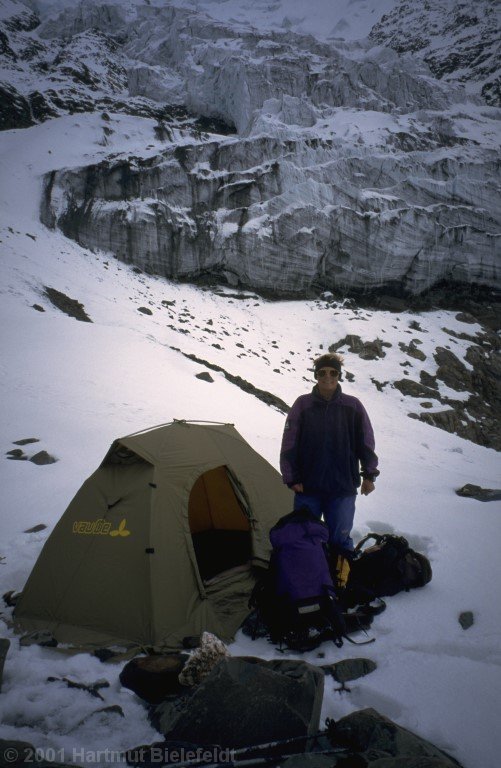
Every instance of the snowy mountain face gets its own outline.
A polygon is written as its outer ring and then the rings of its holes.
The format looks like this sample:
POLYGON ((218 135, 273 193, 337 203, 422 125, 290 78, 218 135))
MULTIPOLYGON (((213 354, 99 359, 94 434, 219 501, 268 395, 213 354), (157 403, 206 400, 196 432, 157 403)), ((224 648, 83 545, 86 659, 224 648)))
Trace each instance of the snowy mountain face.
POLYGON ((500 287, 499 92, 495 40, 500 18, 495 1, 480 0, 472 11, 451 0, 428 2, 339 3, 336 12, 322 0, 313 3, 308 19, 295 0, 274 4, 215 3, 205 2, 43 3, 2 0, 0 26, 2 128, 24 127, 62 114, 98 111, 101 116, 103 155, 75 168, 55 165, 44 177, 41 220, 84 246, 106 251, 149 272, 185 280, 214 275, 228 283, 284 295, 303 295, 313 288, 325 288, 344 293, 364 291, 420 295, 445 281, 500 287), (120 112, 144 118, 144 147, 133 156, 110 151, 120 112))
POLYGON ((381 19, 372 29, 369 36, 372 41, 380 45, 389 46, 400 54, 410 53, 427 64, 435 78, 447 82, 464 84, 471 94, 480 94, 487 104, 500 106, 501 92, 501 82, 499 68, 499 38, 501 22, 501 8, 497 0, 477 3, 457 2, 446 0, 440 3, 400 3, 381 19))

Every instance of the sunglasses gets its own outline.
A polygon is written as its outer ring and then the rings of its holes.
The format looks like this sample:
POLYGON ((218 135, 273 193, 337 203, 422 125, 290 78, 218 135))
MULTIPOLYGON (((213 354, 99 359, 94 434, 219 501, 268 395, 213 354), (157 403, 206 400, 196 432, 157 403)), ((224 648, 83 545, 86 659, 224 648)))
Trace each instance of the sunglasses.
POLYGON ((316 374, 318 378, 323 378, 327 376, 334 377, 332 378, 336 378, 339 376, 339 372, 333 369, 328 369, 330 370, 319 370, 316 374))

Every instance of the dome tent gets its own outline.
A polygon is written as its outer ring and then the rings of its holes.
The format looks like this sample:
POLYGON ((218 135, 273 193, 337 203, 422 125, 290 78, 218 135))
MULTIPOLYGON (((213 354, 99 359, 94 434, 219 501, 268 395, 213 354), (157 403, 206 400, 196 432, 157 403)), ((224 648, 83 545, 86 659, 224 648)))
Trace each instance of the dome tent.
POLYGON ((98 469, 85 481, 49 537, 31 573, 13 614, 19 631, 49 630, 59 642, 82 646, 126 645, 168 650, 180 646, 184 638, 207 630, 229 642, 248 612, 247 601, 255 579, 251 567, 269 559, 269 531, 278 519, 292 509, 292 496, 276 470, 247 443, 232 425, 175 421, 115 440, 98 469))

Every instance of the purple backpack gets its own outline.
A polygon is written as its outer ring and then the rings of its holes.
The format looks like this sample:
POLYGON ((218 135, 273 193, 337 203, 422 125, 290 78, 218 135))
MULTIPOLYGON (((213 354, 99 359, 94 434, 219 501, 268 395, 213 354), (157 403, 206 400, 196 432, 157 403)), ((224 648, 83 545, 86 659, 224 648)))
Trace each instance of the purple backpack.
POLYGON ((257 608, 273 642, 285 643, 289 648, 300 651, 311 650, 328 638, 340 647, 346 628, 344 619, 338 605, 328 562, 326 548, 328 537, 328 528, 305 507, 289 514, 280 519, 270 532, 270 538, 273 548, 267 579, 255 588, 250 604, 257 608))
MULTIPOLYGON (((326 640, 330 640, 339 648, 343 643, 343 638, 353 642, 347 635, 346 619, 338 602, 328 559, 327 544, 329 535, 327 527, 306 507, 282 517, 270 531, 270 539, 273 549, 268 570, 256 583, 249 601, 249 607, 253 609, 252 638, 267 636, 274 643, 278 643, 296 651, 310 651, 326 640)), ((366 629, 353 614, 356 621, 352 631, 366 629)))
POLYGON ((307 601, 334 593, 334 587, 325 551, 328 538, 328 530, 326 525, 312 515, 309 511, 302 510, 283 517, 270 531, 270 538, 273 548, 273 557, 276 580, 275 588, 278 596, 283 597, 294 603, 307 601))

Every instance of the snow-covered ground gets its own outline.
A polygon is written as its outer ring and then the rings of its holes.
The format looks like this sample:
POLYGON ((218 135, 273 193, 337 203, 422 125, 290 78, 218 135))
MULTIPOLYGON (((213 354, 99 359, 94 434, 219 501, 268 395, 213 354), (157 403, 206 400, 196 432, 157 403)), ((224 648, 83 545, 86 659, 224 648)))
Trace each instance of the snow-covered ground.
MULTIPOLYGON (((501 706, 501 630, 499 534, 501 505, 460 498, 453 491, 467 482, 491 488, 500 486, 500 455, 407 417, 420 409, 419 401, 406 398, 389 384, 380 392, 370 378, 385 382, 436 370, 432 354, 437 346, 447 346, 462 359, 469 343, 452 337, 442 328, 473 334, 479 327, 464 324, 448 311, 392 314, 334 306, 325 300, 269 303, 248 291, 238 300, 228 288, 216 292, 138 273, 103 253, 91 253, 38 223, 40 174, 52 168, 77 166, 111 151, 143 152, 148 122, 119 116, 114 146, 102 147, 98 116, 66 116, 30 129, 6 132, 0 136, 1 356, 1 453, 15 448, 13 441, 34 436, 41 441, 24 447, 28 456, 45 449, 59 460, 48 466, 0 458, 2 505, 0 527, 0 593, 21 589, 48 535, 85 478, 97 467, 114 438, 176 418, 232 422, 254 448, 277 467, 284 416, 212 371, 213 384, 196 378, 205 366, 189 361, 183 353, 194 353, 290 403, 312 386, 311 359, 348 334, 390 342, 385 358, 370 362, 346 352, 346 368, 355 378, 342 386, 362 399, 373 421, 382 470, 375 493, 358 501, 355 538, 371 531, 397 531, 431 559, 434 577, 425 589, 393 597, 372 627, 376 642, 363 648, 324 646, 322 663, 364 654, 379 665, 374 673, 352 684, 352 693, 336 694, 333 681, 327 680, 322 718, 338 718, 357 709, 371 706, 451 753, 467 768, 497 768, 501 737, 498 723, 501 706), (78 322, 56 309, 43 293, 47 285, 81 302, 93 323, 78 322), (417 337, 427 358, 424 363, 406 357, 398 345, 417 337), (467 609, 473 611, 476 623, 464 632, 457 616, 467 609), (43 532, 28 534, 23 531, 41 522, 48 526, 43 532), (417 320, 422 331, 408 327, 417 320)), ((121 665, 103 664, 88 654, 70 656, 38 647, 21 647, 9 624, 11 610, 3 607, 0 633, 11 640, 0 697, 1 737, 28 741, 66 761, 93 763, 91 750, 120 750, 161 739, 150 725, 143 704, 117 681, 121 665), (104 703, 58 682, 46 683, 48 675, 88 683, 104 678, 111 686, 101 690, 104 703), (122 706, 125 720, 115 713, 90 714, 113 703, 122 706)), ((274 657, 274 646, 238 635, 230 652, 274 657)), ((316 651, 302 657, 318 664, 316 651)))

